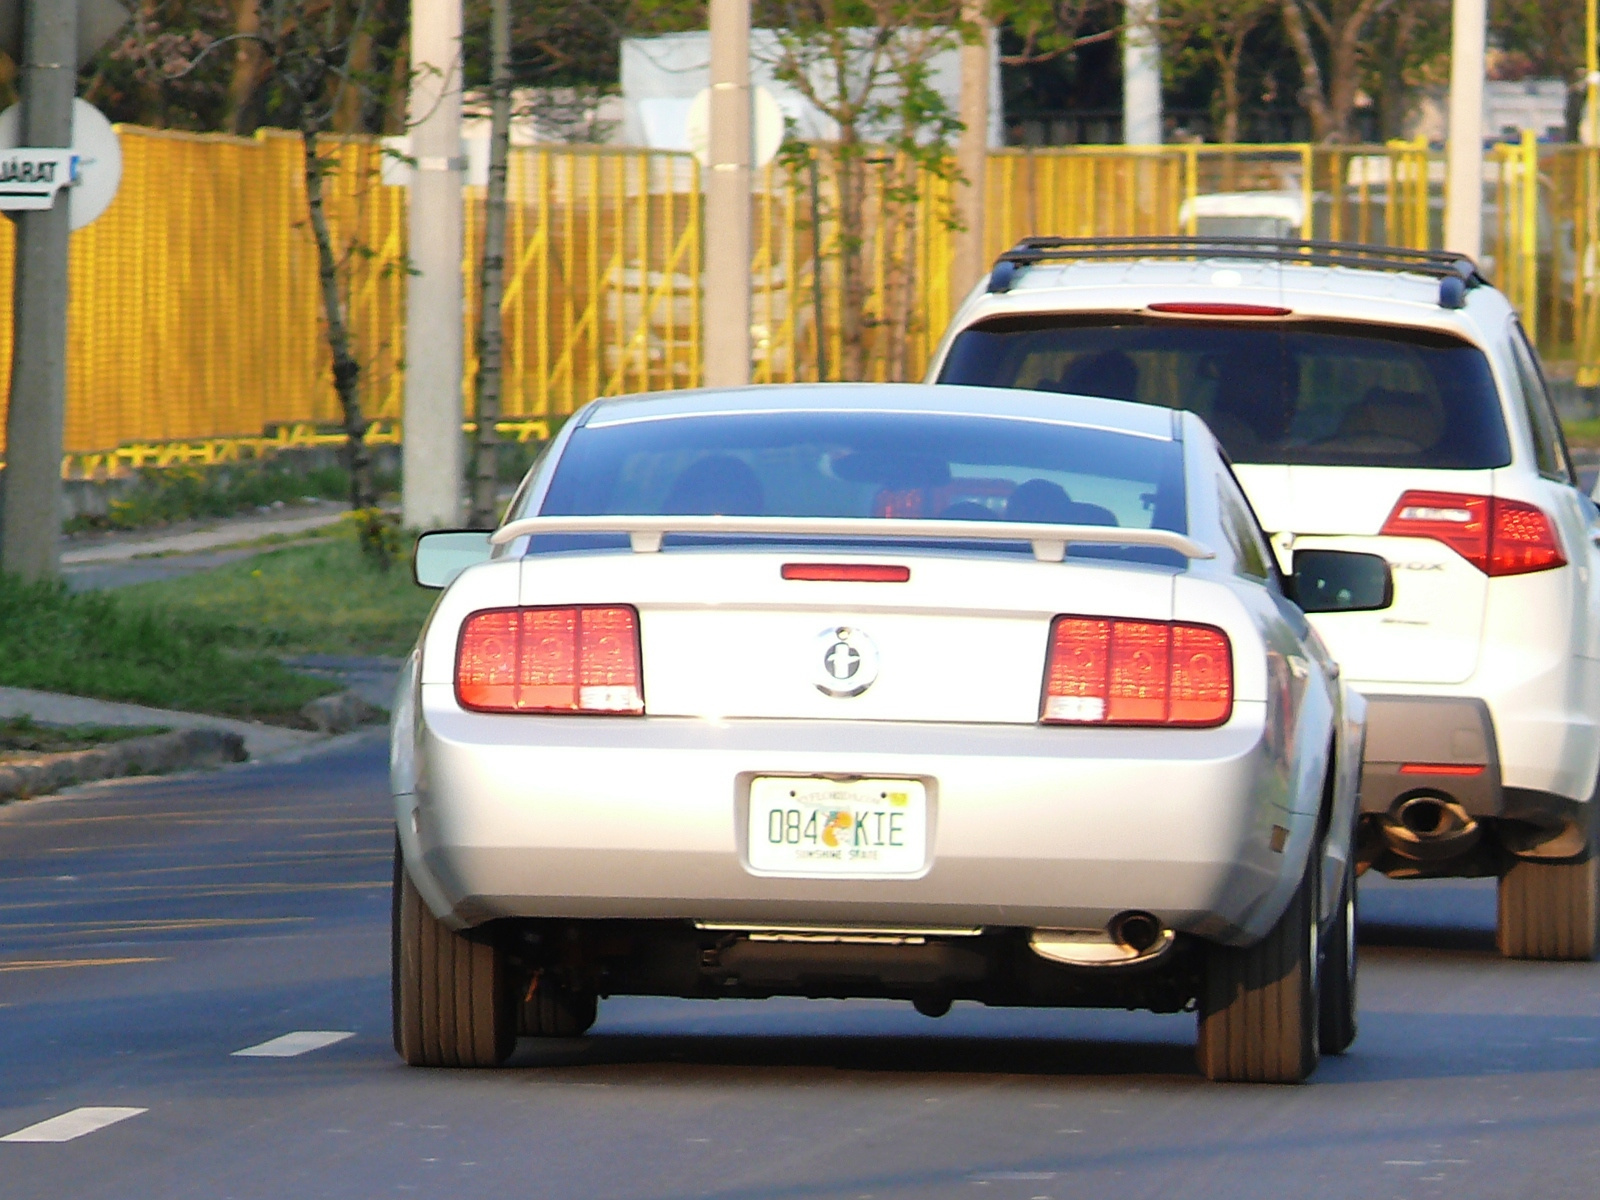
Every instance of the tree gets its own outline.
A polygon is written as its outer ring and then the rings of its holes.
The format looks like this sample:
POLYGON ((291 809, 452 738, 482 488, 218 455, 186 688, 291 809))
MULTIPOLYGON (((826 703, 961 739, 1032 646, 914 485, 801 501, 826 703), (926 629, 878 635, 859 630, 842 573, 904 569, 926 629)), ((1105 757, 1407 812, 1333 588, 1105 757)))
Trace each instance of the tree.
POLYGON ((1412 96, 1419 85, 1447 79, 1450 36, 1450 0, 1410 0, 1393 6, 1374 22, 1370 46, 1365 59, 1367 89, 1377 105, 1380 136, 1386 139, 1403 138, 1412 96))
MULTIPOLYGON (((830 219, 836 230, 833 249, 840 276, 840 324, 843 378, 858 379, 866 372, 869 333, 881 326, 887 335, 883 353, 891 379, 905 379, 909 369, 909 342, 915 320, 915 225, 922 189, 932 180, 956 181, 952 141, 961 125, 931 82, 932 60, 968 35, 957 3, 946 0, 781 0, 762 14, 776 36, 772 64, 775 78, 792 87, 837 129, 834 142, 816 150, 832 187, 817 224, 830 219), (874 190, 880 198, 878 219, 871 233, 885 249, 885 284, 879 313, 867 313, 869 217, 874 190)), ((811 152, 791 144, 788 162, 797 166, 811 152)), ((955 219, 948 209, 936 218, 950 227, 955 219)))
POLYGON ((1311 119, 1314 139, 1323 142, 1347 142, 1352 140, 1351 122, 1367 58, 1371 51, 1370 34, 1374 20, 1389 10, 1398 0, 1281 0, 1285 26, 1302 72, 1301 102, 1311 119))
MULTIPOLYGON (((341 407, 352 510, 375 512, 376 499, 370 458, 364 441, 369 423, 363 414, 359 390, 361 367, 354 353, 342 281, 346 263, 365 249, 352 241, 342 254, 336 251, 326 209, 324 181, 332 162, 323 156, 323 137, 331 132, 350 89, 371 92, 374 74, 361 68, 363 45, 370 48, 381 0, 267 0, 254 12, 255 28, 209 39, 192 57, 174 53, 164 62, 149 66, 166 85, 180 85, 220 59, 222 48, 250 41, 260 49, 263 74, 260 82, 267 110, 288 118, 300 136, 308 219, 318 259, 318 282, 326 341, 331 355, 333 385, 341 407)), ((363 533, 364 543, 380 549, 385 545, 381 523, 374 518, 363 533)))
POLYGON ((1522 75, 1560 78, 1568 82, 1567 136, 1576 137, 1584 90, 1583 72, 1585 68, 1585 0, 1493 0, 1490 11, 1491 37, 1504 56, 1521 59, 1522 75))
POLYGON ((1176 65, 1182 70, 1184 59, 1202 60, 1215 71, 1218 85, 1213 102, 1218 141, 1231 145, 1239 140, 1241 100, 1240 77, 1246 40, 1276 5, 1278 0, 1161 0, 1161 22, 1179 60, 1176 65))

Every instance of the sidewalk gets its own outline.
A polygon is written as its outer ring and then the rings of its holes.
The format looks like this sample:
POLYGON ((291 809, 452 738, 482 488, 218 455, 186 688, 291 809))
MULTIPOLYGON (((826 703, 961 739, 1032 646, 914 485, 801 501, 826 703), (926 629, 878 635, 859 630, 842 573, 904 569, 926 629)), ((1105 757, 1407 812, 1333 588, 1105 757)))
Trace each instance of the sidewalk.
POLYGON ((252 760, 275 755, 327 740, 325 734, 227 718, 19 688, 0 687, 0 717, 28 716, 42 723, 66 725, 137 726, 163 726, 175 729, 210 729, 239 734, 252 760))
POLYGON ((152 530, 80 535, 67 539, 61 557, 62 575, 72 591, 98 590, 181 577, 247 558, 260 551, 249 544, 271 536, 294 538, 339 523, 347 509, 334 501, 321 501, 273 512, 200 520, 152 530))

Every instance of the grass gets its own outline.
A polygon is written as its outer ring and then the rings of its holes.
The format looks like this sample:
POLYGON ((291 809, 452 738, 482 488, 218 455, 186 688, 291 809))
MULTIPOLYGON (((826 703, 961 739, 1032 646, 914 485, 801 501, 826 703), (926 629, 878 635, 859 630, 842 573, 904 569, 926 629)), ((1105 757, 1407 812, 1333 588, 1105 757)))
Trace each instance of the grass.
POLYGON ((361 552, 353 523, 345 522, 330 534, 311 543, 283 547, 197 575, 129 587, 118 592, 119 603, 131 611, 168 615, 225 631, 229 644, 279 656, 311 654, 398 656, 409 651, 436 595, 415 586, 405 561, 396 561, 384 572, 361 552))
POLYGON ((55 753, 168 732, 167 727, 73 725, 67 726, 40 724, 27 715, 0 719, 0 760, 27 755, 55 753))
POLYGON ((0 574, 0 684, 294 724, 304 702, 336 689, 336 684, 291 672, 251 636, 241 636, 233 626, 181 607, 163 609, 132 604, 117 593, 70 593, 59 583, 31 583, 0 574))

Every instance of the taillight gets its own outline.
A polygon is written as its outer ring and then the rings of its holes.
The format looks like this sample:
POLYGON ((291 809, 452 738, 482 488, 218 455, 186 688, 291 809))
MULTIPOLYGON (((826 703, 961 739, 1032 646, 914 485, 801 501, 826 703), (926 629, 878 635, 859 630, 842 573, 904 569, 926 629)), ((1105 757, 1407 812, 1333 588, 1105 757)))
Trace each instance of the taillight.
POLYGON ((1450 547, 1478 569, 1493 577, 1516 575, 1563 566, 1566 562, 1550 518, 1536 506, 1515 500, 1430 491, 1412 490, 1403 494, 1381 530, 1383 536, 1432 538, 1450 547))
POLYGON ((1231 645, 1225 633, 1211 626, 1070 616, 1060 616, 1052 625, 1041 718, 1046 723, 1076 724, 1213 726, 1226 722, 1232 711, 1231 645))
POLYGON ((636 714, 643 712, 637 613, 631 606, 584 606, 486 610, 471 615, 462 627, 456 658, 455 683, 458 702, 467 709, 491 712, 562 712, 636 714))

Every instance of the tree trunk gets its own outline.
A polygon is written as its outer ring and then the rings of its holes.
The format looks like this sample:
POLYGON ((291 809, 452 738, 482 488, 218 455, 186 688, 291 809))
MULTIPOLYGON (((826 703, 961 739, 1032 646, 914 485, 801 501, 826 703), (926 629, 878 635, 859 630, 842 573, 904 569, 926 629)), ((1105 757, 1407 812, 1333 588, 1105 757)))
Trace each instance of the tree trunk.
POLYGON ((839 203, 838 232, 841 292, 840 330, 841 340, 841 380, 860 381, 865 372, 867 319, 864 310, 867 293, 867 284, 863 260, 866 209, 864 149, 857 141, 854 130, 841 130, 841 143, 835 148, 838 164, 836 175, 839 203))
POLYGON ((372 509, 376 503, 370 460, 364 440, 368 424, 362 413, 359 393, 360 367, 351 350, 349 329, 339 290, 338 267, 325 210, 323 184, 325 167, 318 148, 318 130, 310 118, 309 105, 302 105, 301 130, 304 156, 305 183, 310 221, 318 256, 318 275, 330 352, 334 386, 341 405, 346 442, 345 455, 350 477, 350 501, 353 511, 372 509))
MULTIPOLYGON (((331 127, 336 133, 351 134, 363 132, 367 97, 363 93, 367 91, 355 78, 347 78, 339 82, 337 99, 332 116, 331 127)), ((373 49, 373 40, 370 28, 362 27, 353 34, 347 64, 353 76, 365 75, 370 69, 373 49)))
POLYGON ((477 528, 491 528, 497 523, 499 442, 496 426, 501 410, 502 384, 502 306, 512 91, 509 0, 493 0, 493 61, 490 158, 482 259, 475 414, 477 427, 473 453, 471 524, 477 528))
POLYGON ((1283 0, 1283 11, 1286 30, 1302 71, 1302 87, 1298 96, 1311 119, 1314 140, 1328 141, 1333 130, 1332 119, 1326 99, 1321 70, 1299 0, 1283 0))
MULTIPOLYGON (((259 119, 258 102, 263 70, 263 50, 259 42, 247 37, 237 43, 229 89, 229 109, 226 123, 230 132, 243 137, 253 133, 259 119)), ((258 33, 261 26, 259 0, 235 0, 235 32, 242 35, 258 33)))

